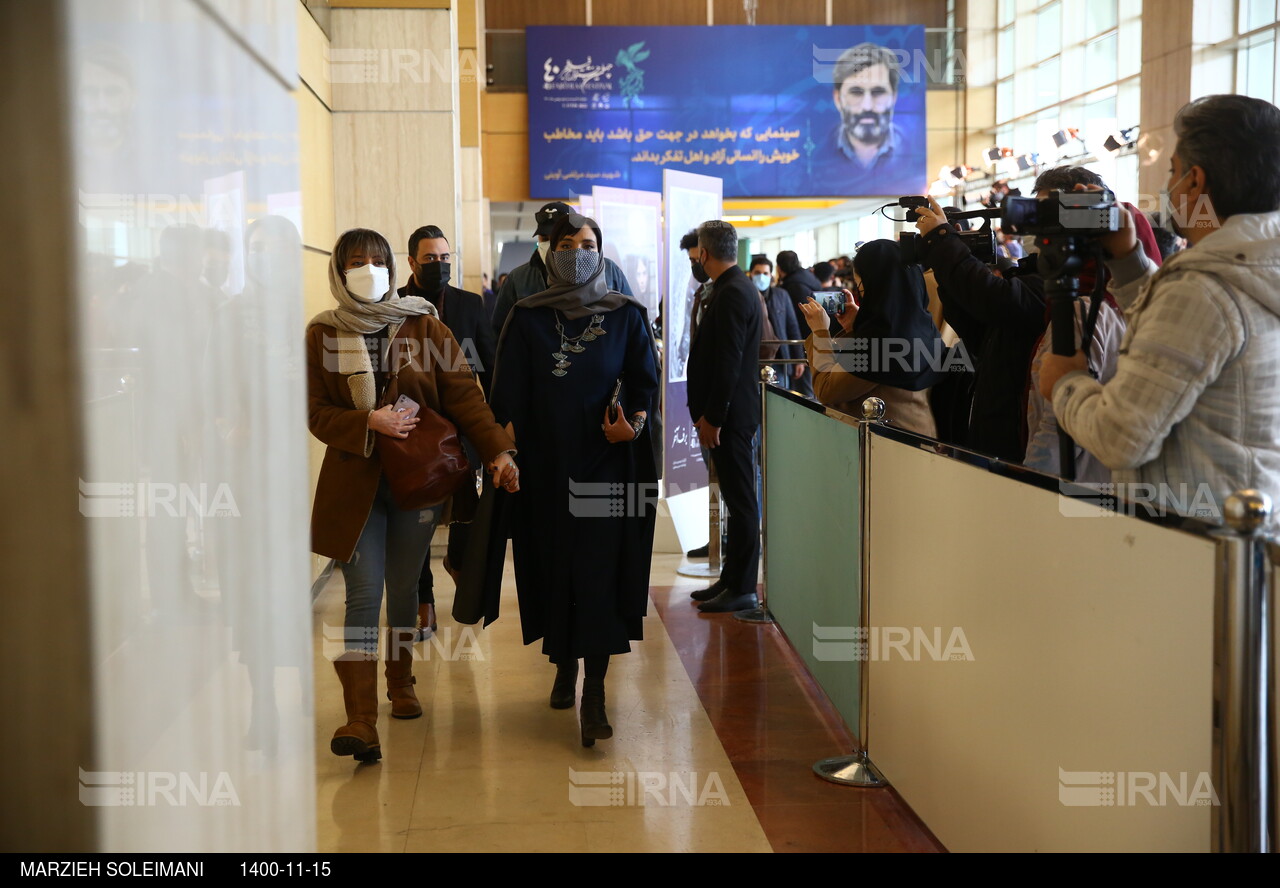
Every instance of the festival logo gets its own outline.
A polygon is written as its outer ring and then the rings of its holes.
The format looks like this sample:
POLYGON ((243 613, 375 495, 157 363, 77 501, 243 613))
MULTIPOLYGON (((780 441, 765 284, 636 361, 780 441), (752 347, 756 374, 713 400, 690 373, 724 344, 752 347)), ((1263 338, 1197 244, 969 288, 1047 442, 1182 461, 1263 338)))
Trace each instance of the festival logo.
POLYGON ((627 71, 620 84, 620 91, 625 104, 628 108, 637 107, 643 107, 643 100, 639 97, 644 90, 644 70, 637 64, 650 56, 650 51, 644 48, 644 40, 633 44, 625 49, 619 51, 616 58, 616 63, 627 71))

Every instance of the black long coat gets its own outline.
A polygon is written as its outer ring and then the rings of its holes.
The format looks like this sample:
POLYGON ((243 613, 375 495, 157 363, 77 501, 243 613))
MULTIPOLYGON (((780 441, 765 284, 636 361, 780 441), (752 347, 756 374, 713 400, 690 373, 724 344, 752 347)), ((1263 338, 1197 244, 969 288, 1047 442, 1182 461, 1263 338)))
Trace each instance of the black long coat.
MULTIPOLYGON (((639 411, 654 412, 660 382, 644 310, 629 303, 603 316, 604 335, 582 344, 582 353, 561 352, 556 313, 550 308, 515 308, 500 341, 491 404, 499 424, 513 424, 521 473, 521 492, 501 497, 496 526, 506 520, 512 540, 524 643, 543 640, 543 651, 553 662, 630 651, 630 641, 642 638, 641 623, 647 607, 650 563, 656 514, 657 472, 647 428, 639 441, 610 445, 601 427, 616 380, 623 378, 622 406, 627 416, 639 411), (557 378, 555 353, 566 354, 569 364, 564 376, 557 378)), ((486 623, 495 615, 492 580, 494 541, 502 532, 495 526, 489 532, 489 575, 486 623)), ((562 321, 566 334, 577 337, 592 321, 588 318, 562 321)))
POLYGON ((758 291, 739 267, 735 265, 725 271, 715 280, 710 294, 704 298, 701 320, 691 343, 688 366, 687 400, 691 418, 696 422, 703 417, 716 427, 751 429, 758 427, 761 421, 758 362, 764 312, 758 291))

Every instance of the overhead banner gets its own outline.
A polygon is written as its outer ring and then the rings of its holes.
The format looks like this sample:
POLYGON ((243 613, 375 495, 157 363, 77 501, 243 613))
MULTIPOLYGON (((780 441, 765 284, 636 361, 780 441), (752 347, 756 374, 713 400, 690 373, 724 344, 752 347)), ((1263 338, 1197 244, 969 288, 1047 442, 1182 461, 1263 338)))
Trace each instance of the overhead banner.
POLYGON ((894 196, 923 193, 928 188, 925 87, 942 63, 926 56, 923 26, 721 26, 709 27, 527 27, 530 188, 534 198, 561 198, 586 192, 594 185, 660 191, 663 170, 694 172, 723 179, 725 197, 894 196))

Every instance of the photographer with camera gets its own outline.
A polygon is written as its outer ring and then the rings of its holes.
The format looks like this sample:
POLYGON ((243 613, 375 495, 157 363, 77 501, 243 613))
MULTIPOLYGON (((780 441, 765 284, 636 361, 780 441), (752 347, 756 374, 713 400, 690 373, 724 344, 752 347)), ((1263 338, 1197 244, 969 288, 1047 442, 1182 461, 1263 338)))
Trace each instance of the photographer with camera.
MULTIPOLYGON (((945 320, 956 331, 974 359, 975 375, 968 433, 964 446, 1015 463, 1024 462, 1029 438, 1027 423, 1028 372, 1037 345, 1049 324, 1044 280, 1038 272, 1036 256, 1029 256, 999 275, 972 253, 940 206, 930 198, 929 208, 916 207, 917 227, 923 237, 923 263, 934 271, 945 320)), ((1055 189, 1072 190, 1077 184, 1102 185, 1102 180, 1094 173, 1081 167, 1059 167, 1042 173, 1033 186, 1037 195, 1046 196, 1055 189)))
POLYGON ((862 401, 876 396, 886 402, 886 418, 898 427, 933 438, 937 433, 928 395, 929 388, 943 376, 931 364, 931 357, 945 354, 940 334, 928 312, 928 300, 920 267, 906 264, 896 243, 884 239, 867 243, 854 257, 852 276, 860 296, 857 300, 849 290, 834 294, 820 292, 799 306, 812 333, 806 342, 806 352, 814 372, 814 385, 819 401, 842 412, 860 417, 862 401), (832 315, 838 323, 840 337, 833 340, 830 329, 832 315))
POLYGON ((1087 376, 1085 356, 1046 356, 1040 378, 1041 394, 1050 399, 1064 429, 1112 470, 1117 483, 1154 485, 1162 508, 1212 497, 1216 513, 1196 516, 1219 522, 1224 499, 1238 489, 1255 488, 1275 495, 1280 489, 1280 388, 1274 381, 1280 366, 1280 174, 1280 108, 1261 100, 1235 94, 1202 98, 1183 107, 1173 122, 1177 143, 1172 156, 1168 195, 1173 223, 1191 245, 1159 270, 1140 248, 1132 214, 1123 211, 1121 230, 1101 238, 1115 282, 1114 292, 1128 322, 1115 377, 1105 385, 1087 376))

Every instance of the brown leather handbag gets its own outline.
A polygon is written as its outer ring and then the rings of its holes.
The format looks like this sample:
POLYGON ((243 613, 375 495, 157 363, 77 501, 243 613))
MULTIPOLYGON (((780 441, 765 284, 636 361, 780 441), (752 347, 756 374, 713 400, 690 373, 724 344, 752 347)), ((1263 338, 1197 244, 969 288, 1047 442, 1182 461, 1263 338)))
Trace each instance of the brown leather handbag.
MULTIPOLYGON (((416 510, 439 504, 453 496, 463 481, 474 476, 456 426, 448 419, 425 405, 420 405, 417 425, 404 439, 378 434, 376 438, 376 447, 396 505, 403 510, 416 510)), ((397 377, 393 372, 384 396, 384 404, 393 404, 398 396, 397 377)))

